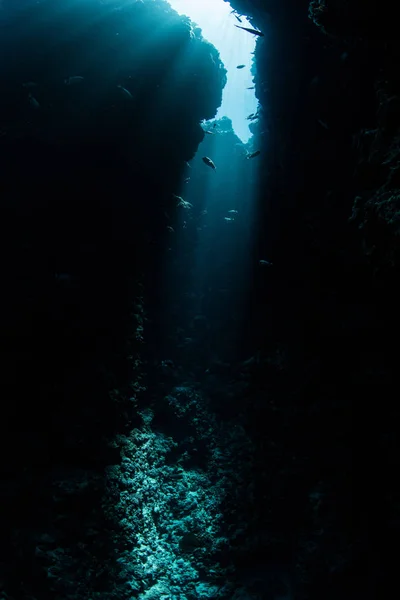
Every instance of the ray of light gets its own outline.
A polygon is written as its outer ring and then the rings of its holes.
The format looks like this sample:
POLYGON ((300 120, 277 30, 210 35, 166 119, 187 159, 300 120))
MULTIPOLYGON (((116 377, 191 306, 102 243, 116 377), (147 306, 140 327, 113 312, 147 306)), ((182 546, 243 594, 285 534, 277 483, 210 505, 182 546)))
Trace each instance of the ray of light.
POLYGON ((257 110, 257 101, 253 91, 246 88, 253 86, 252 80, 253 76, 251 72, 252 54, 257 40, 251 35, 235 27, 235 25, 251 26, 244 17, 240 17, 241 24, 236 18, 229 3, 222 0, 169 0, 170 5, 178 12, 186 15, 202 29, 203 36, 216 47, 228 72, 228 81, 223 93, 222 104, 217 113, 217 117, 227 116, 232 120, 234 131, 243 142, 247 142, 251 135, 246 116, 257 110), (237 69, 237 65, 245 64, 244 69, 237 69))

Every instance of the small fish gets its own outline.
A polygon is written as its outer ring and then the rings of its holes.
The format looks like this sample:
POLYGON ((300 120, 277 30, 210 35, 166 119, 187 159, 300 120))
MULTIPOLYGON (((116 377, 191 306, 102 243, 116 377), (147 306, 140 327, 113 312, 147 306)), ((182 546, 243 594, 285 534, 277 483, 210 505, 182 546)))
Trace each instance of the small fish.
POLYGON ((324 128, 328 130, 329 128, 327 124, 323 121, 321 119, 317 119, 317 122, 324 128))
POLYGON ((40 109, 40 105, 36 98, 30 93, 28 97, 30 106, 35 110, 36 110, 40 109))
POLYGON ((232 218, 228 217, 224 217, 224 220, 227 222, 232 222, 235 220, 232 218))
POLYGON ((214 132, 207 130, 203 130, 205 134, 212 135, 214 135, 214 132))
POLYGON ((72 278, 70 274, 62 272, 63 273, 56 272, 54 276, 57 281, 65 283, 70 283, 72 278))
POLYGON ((252 113, 246 117, 247 120, 251 120, 253 117, 254 119, 255 113, 252 113))
POLYGON ((242 29, 252 34, 259 36, 264 37, 264 34, 260 31, 251 28, 247 28, 245 27, 239 26, 235 24, 235 27, 242 29))
POLYGON ((273 263, 270 262, 266 260, 261 259, 260 261, 259 259, 259 264, 262 266, 273 266, 273 263))
POLYGON ((173 193, 173 197, 178 201, 177 204, 178 207, 181 207, 185 209, 189 209, 193 206, 190 202, 186 201, 181 197, 174 194, 173 193))
POLYGON ((238 64, 236 68, 238 69, 242 69, 246 66, 244 64, 240 64, 239 66, 238 64))
POLYGON ((247 159, 251 159, 260 155, 261 153, 261 151, 259 150, 256 151, 247 155, 247 159))
POLYGON ((212 160, 209 157, 205 156, 206 157, 202 157, 203 162, 208 166, 212 168, 214 170, 216 170, 216 167, 212 160))
POLYGON ((133 96, 130 91, 125 88, 121 85, 117 85, 117 88, 121 90, 121 91, 124 95, 124 96, 130 100, 133 100, 133 96))
POLYGON ((188 177, 184 179, 184 183, 188 183, 190 181, 190 177, 188 177))
POLYGON ((187 162, 185 162, 186 166, 189 168, 191 168, 191 165, 187 162))
POLYGON ((83 82, 84 81, 84 77, 82 76, 70 76, 64 80, 65 85, 75 85, 83 82))
POLYGON ((228 214, 238 214, 238 211, 233 209, 231 210, 230 211, 229 209, 228 214))
POLYGON ((249 90, 251 90, 255 89, 255 86, 251 86, 246 88, 249 90))
POLYGON ((235 14, 235 18, 241 23, 242 23, 242 20, 239 16, 235 14))

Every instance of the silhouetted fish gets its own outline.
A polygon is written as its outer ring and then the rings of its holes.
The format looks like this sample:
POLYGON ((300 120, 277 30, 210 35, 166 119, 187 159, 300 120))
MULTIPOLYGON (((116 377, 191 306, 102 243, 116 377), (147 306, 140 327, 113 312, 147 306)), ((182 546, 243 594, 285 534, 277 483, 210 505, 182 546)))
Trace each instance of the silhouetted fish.
POLYGON ((67 85, 75 85, 83 82, 84 81, 84 77, 82 76, 70 76, 64 80, 64 83, 67 85))
POLYGON ((208 166, 212 168, 214 170, 216 170, 216 166, 215 165, 211 159, 205 156, 206 157, 202 157, 203 162, 208 166))
POLYGON ((262 32, 251 28, 247 28, 245 27, 239 26, 235 24, 235 27, 242 29, 252 34, 263 37, 264 35, 262 32))
POLYGON ((262 151, 258 150, 252 153, 247 155, 247 159, 251 159, 255 157, 260 155, 262 151))
POLYGON ((133 100, 133 97, 130 91, 125 88, 121 85, 117 85, 117 88, 121 90, 121 92, 124 96, 130 100, 133 100))

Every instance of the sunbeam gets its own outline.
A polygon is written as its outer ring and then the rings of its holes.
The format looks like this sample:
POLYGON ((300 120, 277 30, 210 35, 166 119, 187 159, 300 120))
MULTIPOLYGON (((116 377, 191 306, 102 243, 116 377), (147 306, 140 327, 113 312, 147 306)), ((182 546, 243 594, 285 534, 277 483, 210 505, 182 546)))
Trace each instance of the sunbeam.
POLYGON ((231 119, 235 133, 245 144, 249 139, 251 135, 246 117, 257 110, 257 102, 253 89, 247 89, 253 87, 252 61, 256 40, 253 36, 235 27, 235 25, 252 27, 244 17, 233 13, 230 4, 222 0, 169 0, 170 5, 180 14, 185 14, 202 29, 203 36, 216 47, 227 71, 228 80, 224 90, 222 104, 217 113, 217 119, 226 116, 231 119), (245 66, 238 69, 239 65, 245 66))

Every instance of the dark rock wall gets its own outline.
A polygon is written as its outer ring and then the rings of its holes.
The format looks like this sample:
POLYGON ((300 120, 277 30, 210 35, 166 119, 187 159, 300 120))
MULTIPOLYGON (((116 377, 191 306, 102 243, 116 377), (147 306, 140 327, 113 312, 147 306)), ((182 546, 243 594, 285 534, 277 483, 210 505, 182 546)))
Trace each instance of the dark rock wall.
POLYGON ((225 76, 217 51, 162 1, 121 6, 95 0, 65 3, 48 0, 3 6, 0 23, 1 68, 2 93, 0 103, 1 204, 1 348, 2 392, 0 430, 2 460, 1 569, 0 585, 15 597, 89 596, 88 581, 104 591, 111 583, 104 564, 111 559, 109 529, 102 505, 105 466, 120 461, 118 449, 109 446, 110 438, 134 424, 136 396, 143 386, 140 353, 142 339, 144 294, 148 299, 156 288, 165 239, 165 211, 173 212, 177 203, 173 200, 186 161, 193 156, 203 135, 199 120, 213 117, 220 103, 225 76), (68 85, 64 80, 72 75, 84 78, 68 85))
POLYGON ((249 311, 249 346, 254 343, 254 331, 259 331, 258 344, 272 355, 271 345, 285 357, 272 372, 268 362, 258 369, 248 401, 251 405, 250 428, 259 444, 259 469, 256 476, 260 505, 258 514, 264 514, 265 538, 259 547, 260 555, 269 548, 271 557, 281 551, 296 573, 299 597, 375 597, 391 586, 392 553, 389 549, 398 523, 398 505, 392 474, 398 463, 398 446, 393 444, 400 411, 393 397, 397 373, 399 323, 395 306, 398 302, 398 84, 398 45, 394 29, 394 8, 385 3, 335 2, 302 2, 248 2, 233 0, 231 5, 241 13, 253 15, 252 23, 266 33, 258 43, 256 91, 264 110, 264 127, 271 131, 266 146, 268 173, 259 194, 265 216, 259 229, 259 245, 277 267, 267 280, 261 276, 249 311), (261 491, 270 489, 269 514, 261 491), (276 539, 266 532, 280 532, 276 539), (266 426, 260 431, 260 418, 266 426))

